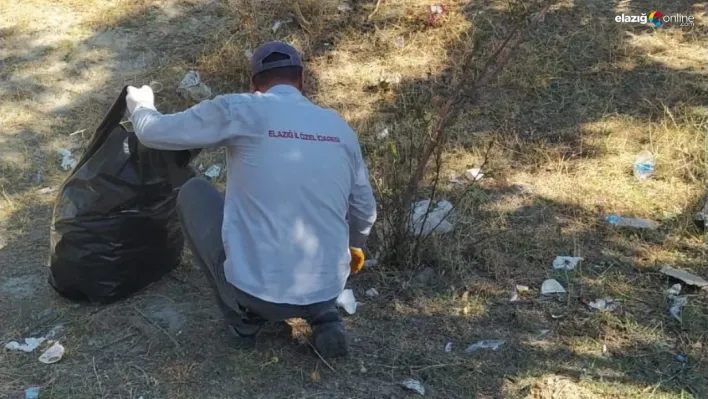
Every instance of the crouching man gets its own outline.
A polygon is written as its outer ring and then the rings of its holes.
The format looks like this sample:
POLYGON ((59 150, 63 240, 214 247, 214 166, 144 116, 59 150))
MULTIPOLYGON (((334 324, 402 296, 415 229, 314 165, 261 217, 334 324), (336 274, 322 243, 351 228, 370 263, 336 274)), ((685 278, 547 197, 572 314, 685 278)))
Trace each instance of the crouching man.
POLYGON ((182 186, 178 199, 178 209, 186 241, 213 287, 229 328, 239 346, 253 346, 263 322, 303 317, 312 325, 314 346, 323 357, 347 356, 348 352, 343 323, 335 307, 335 300, 343 290, 348 276, 359 271, 365 261, 361 250, 376 219, 376 205, 356 134, 336 112, 316 106, 303 95, 303 66, 300 55, 293 47, 281 42, 270 42, 258 47, 252 58, 252 94, 231 94, 204 101, 180 113, 162 114, 155 109, 153 92, 148 86, 128 88, 127 104, 137 137, 146 147, 167 150, 225 147, 228 159, 225 196, 208 182, 200 178, 191 179, 182 186))

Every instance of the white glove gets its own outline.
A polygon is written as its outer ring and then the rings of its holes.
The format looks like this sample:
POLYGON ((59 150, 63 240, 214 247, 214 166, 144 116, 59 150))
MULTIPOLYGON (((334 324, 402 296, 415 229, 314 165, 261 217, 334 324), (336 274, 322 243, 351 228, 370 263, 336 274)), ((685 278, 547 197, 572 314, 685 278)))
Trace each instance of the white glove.
POLYGON ((132 115, 135 110, 138 106, 155 109, 154 104, 154 94, 152 88, 149 86, 145 85, 140 88, 137 88, 132 86, 128 86, 127 90, 126 103, 129 113, 132 115))

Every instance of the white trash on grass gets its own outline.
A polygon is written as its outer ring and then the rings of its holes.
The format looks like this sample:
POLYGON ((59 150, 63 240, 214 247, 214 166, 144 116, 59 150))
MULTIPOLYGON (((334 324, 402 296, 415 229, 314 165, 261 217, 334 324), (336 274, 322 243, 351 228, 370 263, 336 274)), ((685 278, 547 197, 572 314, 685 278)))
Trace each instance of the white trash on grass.
POLYGON ((548 279, 543 282, 541 289, 541 293, 544 295, 561 294, 565 294, 566 290, 563 287, 557 280, 553 279, 548 279))
POLYGON ((466 350, 467 353, 471 353, 483 349, 490 349, 494 351, 498 350, 501 346, 505 344, 505 340, 481 340, 469 346, 466 350))
POLYGON ((589 302, 588 305, 590 307, 597 310, 608 311, 613 311, 617 309, 618 303, 614 299, 610 298, 604 298, 602 299, 598 299, 594 301, 589 302))
POLYGON ((353 314, 356 312, 357 304, 354 294, 352 289, 345 289, 339 296, 336 301, 337 305, 342 308, 349 314, 353 314))
POLYGON ((560 270, 568 270, 566 271, 574 270, 578 263, 584 259, 581 257, 561 256, 557 256, 553 262, 553 269, 560 270))
POLYGON ((447 343, 444 348, 444 350, 446 353, 450 353, 452 350, 452 342, 447 342, 447 343))
POLYGON ((470 180, 475 181, 481 180, 484 176, 484 174, 482 173, 480 168, 472 168, 465 171, 465 177, 470 180))
POLYGON ((425 392, 425 389, 423 385, 420 381, 413 379, 407 379, 403 381, 402 380, 401 384, 403 387, 409 390, 417 393, 424 397, 425 392))
POLYGON ((708 281, 700 277, 682 270, 678 269, 668 266, 663 266, 660 270, 661 273, 680 280, 689 285, 696 286, 702 288, 708 287, 708 281))
POLYGON ((377 134, 377 138, 380 139, 385 139, 389 137, 390 133, 389 129, 387 128, 385 128, 377 134))
POLYGON ((191 70, 184 76, 177 89, 177 93, 187 99, 198 102, 205 100, 212 97, 212 89, 201 81, 199 73, 195 70, 191 70))
POLYGON ((273 24, 271 29, 273 33, 275 33, 279 30, 283 23, 283 21, 277 20, 273 23, 273 24))
POLYGON ((221 173, 221 167, 217 165, 212 165, 206 170, 205 175, 206 176, 211 179, 215 179, 219 177, 221 173))
POLYGON ((677 321, 682 322, 681 313, 682 308, 686 305, 688 301, 688 297, 679 295, 682 289, 681 284, 675 284, 666 291, 670 301, 670 305, 669 312, 677 321))
POLYGON ((63 356, 65 352, 65 348, 58 342, 56 342, 39 357, 39 361, 45 364, 52 364, 60 361, 63 356))
POLYGON ((347 12, 352 10, 352 7, 349 5, 345 3, 343 3, 337 6, 337 10, 341 12, 347 12))
POLYGON ((5 346, 6 349, 12 351, 20 351, 28 353, 32 352, 44 342, 46 341, 46 337, 41 337, 37 338, 25 338, 23 344, 16 341, 12 341, 8 342, 5 346))
POLYGON ((61 162, 60 166, 63 171, 73 170, 77 166, 78 162, 73 156, 69 149, 62 149, 58 151, 61 158, 61 162))
POLYGON ((426 213, 431 202, 429 199, 416 202, 413 206, 413 210, 410 223, 411 232, 416 235, 421 235, 426 236, 434 232, 439 233, 450 233, 454 228, 452 223, 447 220, 451 213, 453 206, 449 201, 443 200, 438 202, 435 206, 431 208, 426 219, 426 213))
POLYGON ((371 288, 365 292, 366 295, 371 298, 377 297, 379 294, 379 292, 375 289, 377 288, 371 288))
POLYGON ((515 285, 515 290, 510 300, 511 302, 515 302, 519 301, 519 294, 524 293, 529 291, 529 287, 524 285, 515 285))
POLYGON ((658 223, 652 220, 644 219, 622 217, 616 214, 606 217, 606 221, 611 224, 615 226, 622 227, 628 227, 640 229, 648 229, 652 230, 658 228, 658 223))

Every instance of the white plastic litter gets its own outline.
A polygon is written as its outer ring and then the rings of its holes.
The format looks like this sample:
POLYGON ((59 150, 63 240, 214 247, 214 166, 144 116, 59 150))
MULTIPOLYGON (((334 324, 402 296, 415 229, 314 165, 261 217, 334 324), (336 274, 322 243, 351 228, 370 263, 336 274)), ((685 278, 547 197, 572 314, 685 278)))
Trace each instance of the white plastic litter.
POLYGON ((60 166, 62 170, 66 171, 74 169, 77 165, 77 160, 73 158, 71 151, 67 149, 62 149, 58 152, 61 158, 61 164, 60 166))
POLYGON ((186 98, 197 102, 205 100, 213 96, 210 88, 200 80, 200 76, 198 72, 193 69, 186 74, 180 83, 177 89, 177 93, 186 98))
POLYGON ((423 385, 420 381, 413 379, 407 379, 400 383, 403 387, 419 394, 423 397, 425 393, 425 389, 423 385))
POLYGON ((7 350, 16 351, 20 351, 28 353, 32 352, 44 342, 46 341, 46 337, 41 337, 37 338, 24 338, 24 343, 20 343, 16 341, 11 341, 6 344, 5 347, 7 350))
POLYGON ((404 40, 403 36, 397 36, 394 40, 394 45, 397 49, 401 49, 404 48, 405 44, 405 40, 404 40))
POLYGON ((377 296, 379 295, 378 291, 374 288, 370 288, 370 289, 365 292, 365 293, 367 296, 372 298, 377 296))
POLYGON ((588 302, 588 306, 594 309, 605 311, 613 311, 617 309, 618 305, 613 299, 609 298, 602 299, 598 299, 594 301, 588 302))
POLYGON ((469 346, 466 350, 467 353, 471 353, 483 349, 490 349, 494 351, 498 350, 501 346, 505 344, 505 340, 483 340, 475 343, 469 346))
POLYGON ((480 168, 473 168, 466 171, 465 172, 465 177, 470 180, 475 181, 482 179, 484 176, 483 172, 482 174, 480 168))
POLYGON ((338 11, 343 12, 347 12, 352 10, 351 6, 345 3, 343 3, 337 6, 338 11))
POLYGON ((272 32, 275 33, 279 30, 283 23, 283 21, 277 20, 273 23, 271 30, 272 28, 272 32))
POLYGON ((40 194, 48 194, 53 192, 57 190, 57 188, 55 187, 47 187, 37 190, 37 193, 40 194))
POLYGON ((354 294, 352 289, 345 289, 339 296, 336 301, 337 305, 342 308, 349 314, 353 314, 356 312, 357 304, 354 294))
POLYGON ((515 302, 519 301, 519 294, 530 291, 528 286, 520 285, 515 285, 515 290, 510 300, 511 302, 515 302))
POLYGON ((578 263, 584 259, 581 257, 557 256, 553 262, 553 268, 557 270, 568 270, 566 271, 574 270, 578 263))
POLYGON ((682 287, 681 284, 679 284, 677 283, 667 290, 667 294, 670 296, 672 296, 679 295, 681 291, 682 287))
POLYGON ((414 203, 410 226, 412 234, 420 234, 424 236, 428 235, 434 232, 439 233, 446 233, 451 232, 454 228, 452 224, 446 219, 450 216, 453 206, 449 201, 443 200, 438 202, 430 211, 426 219, 425 215, 431 200, 425 200, 414 203))
POLYGON ((606 218, 607 222, 613 225, 620 227, 628 227, 640 229, 655 229, 658 227, 658 223, 652 220, 644 219, 622 217, 618 215, 611 215, 606 218))
POLYGON ((452 342, 448 342, 445 346, 444 350, 446 353, 450 353, 452 350, 452 342))
POLYGON ((384 128, 382 131, 377 134, 377 138, 380 139, 385 139, 389 137, 390 133, 388 128, 384 128))
POLYGON ((39 357, 39 361, 45 364, 52 364, 60 361, 64 354, 65 350, 63 346, 58 342, 56 342, 39 357))
POLYGON ((542 295, 563 294, 567 292, 563 287, 557 280, 553 279, 548 279, 543 282, 541 289, 542 295))
POLYGON ((444 11, 444 6, 439 4, 435 5, 431 5, 430 8, 431 14, 438 15, 443 13, 444 11))
POLYGON ((682 322, 681 313, 681 309, 686 305, 688 301, 688 297, 684 296, 672 296, 671 298, 672 302, 670 308, 670 312, 673 317, 680 322, 682 322))
POLYGON ((253 52, 250 50, 246 50, 244 51, 244 55, 249 61, 251 60, 253 56, 253 52))
POLYGON ((205 173, 205 176, 209 177, 211 179, 215 179, 219 177, 221 172, 221 167, 217 165, 213 165, 209 167, 205 173))
POLYGON ((708 287, 708 281, 700 277, 682 270, 678 269, 668 266, 663 266, 660 270, 661 273, 680 280, 689 285, 697 286, 703 288, 708 287))
POLYGON ((515 287, 518 293, 528 292, 529 291, 529 287, 524 285, 516 285, 515 287))

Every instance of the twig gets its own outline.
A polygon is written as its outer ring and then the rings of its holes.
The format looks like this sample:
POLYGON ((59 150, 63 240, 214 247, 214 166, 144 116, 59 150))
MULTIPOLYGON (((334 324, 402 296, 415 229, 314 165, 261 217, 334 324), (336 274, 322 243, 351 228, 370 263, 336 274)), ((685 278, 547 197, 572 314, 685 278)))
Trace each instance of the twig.
POLYGON ((305 339, 308 344, 313 350, 315 353, 329 369, 335 373, 337 373, 337 372, 322 356, 317 350, 313 344, 307 339, 305 339))
POLYGON ((152 320, 135 306, 133 306, 134 310, 135 310, 149 322, 160 331, 170 339, 174 344, 177 350, 181 352, 181 347, 179 343, 174 337, 152 320))
MULTIPOLYGON (((478 79, 474 81, 470 90, 465 89, 468 85, 467 79, 460 79, 451 96, 441 108, 437 125, 433 131, 433 141, 424 149, 414 173, 411 177, 403 197, 403 204, 410 203, 417 190, 431 156, 435 149, 440 143, 447 127, 459 112, 457 105, 467 98, 475 98, 478 89, 491 81, 507 63, 516 47, 520 44, 526 33, 532 28, 543 18, 550 8, 550 3, 541 9, 532 20, 527 30, 518 35, 519 25, 515 27, 502 44, 486 62, 478 79), (507 48, 511 49, 501 56, 501 52, 507 48)), ((469 68, 471 56, 465 62, 465 69, 469 68)))
POLYGON ((127 335, 110 342, 97 349, 102 350, 108 347, 138 335, 137 333, 131 333, 127 335))
POLYGON ((92 357, 92 363, 94 374, 97 380, 99 391, 100 389, 101 397, 103 398, 105 396, 103 390, 102 384, 101 383, 100 378, 97 372, 95 361, 95 357, 96 356, 92 357))
POLYGON ((371 19, 373 16, 378 10, 382 2, 382 0, 377 0, 377 2, 373 11, 369 15, 367 18, 367 20, 371 20, 371 19))

